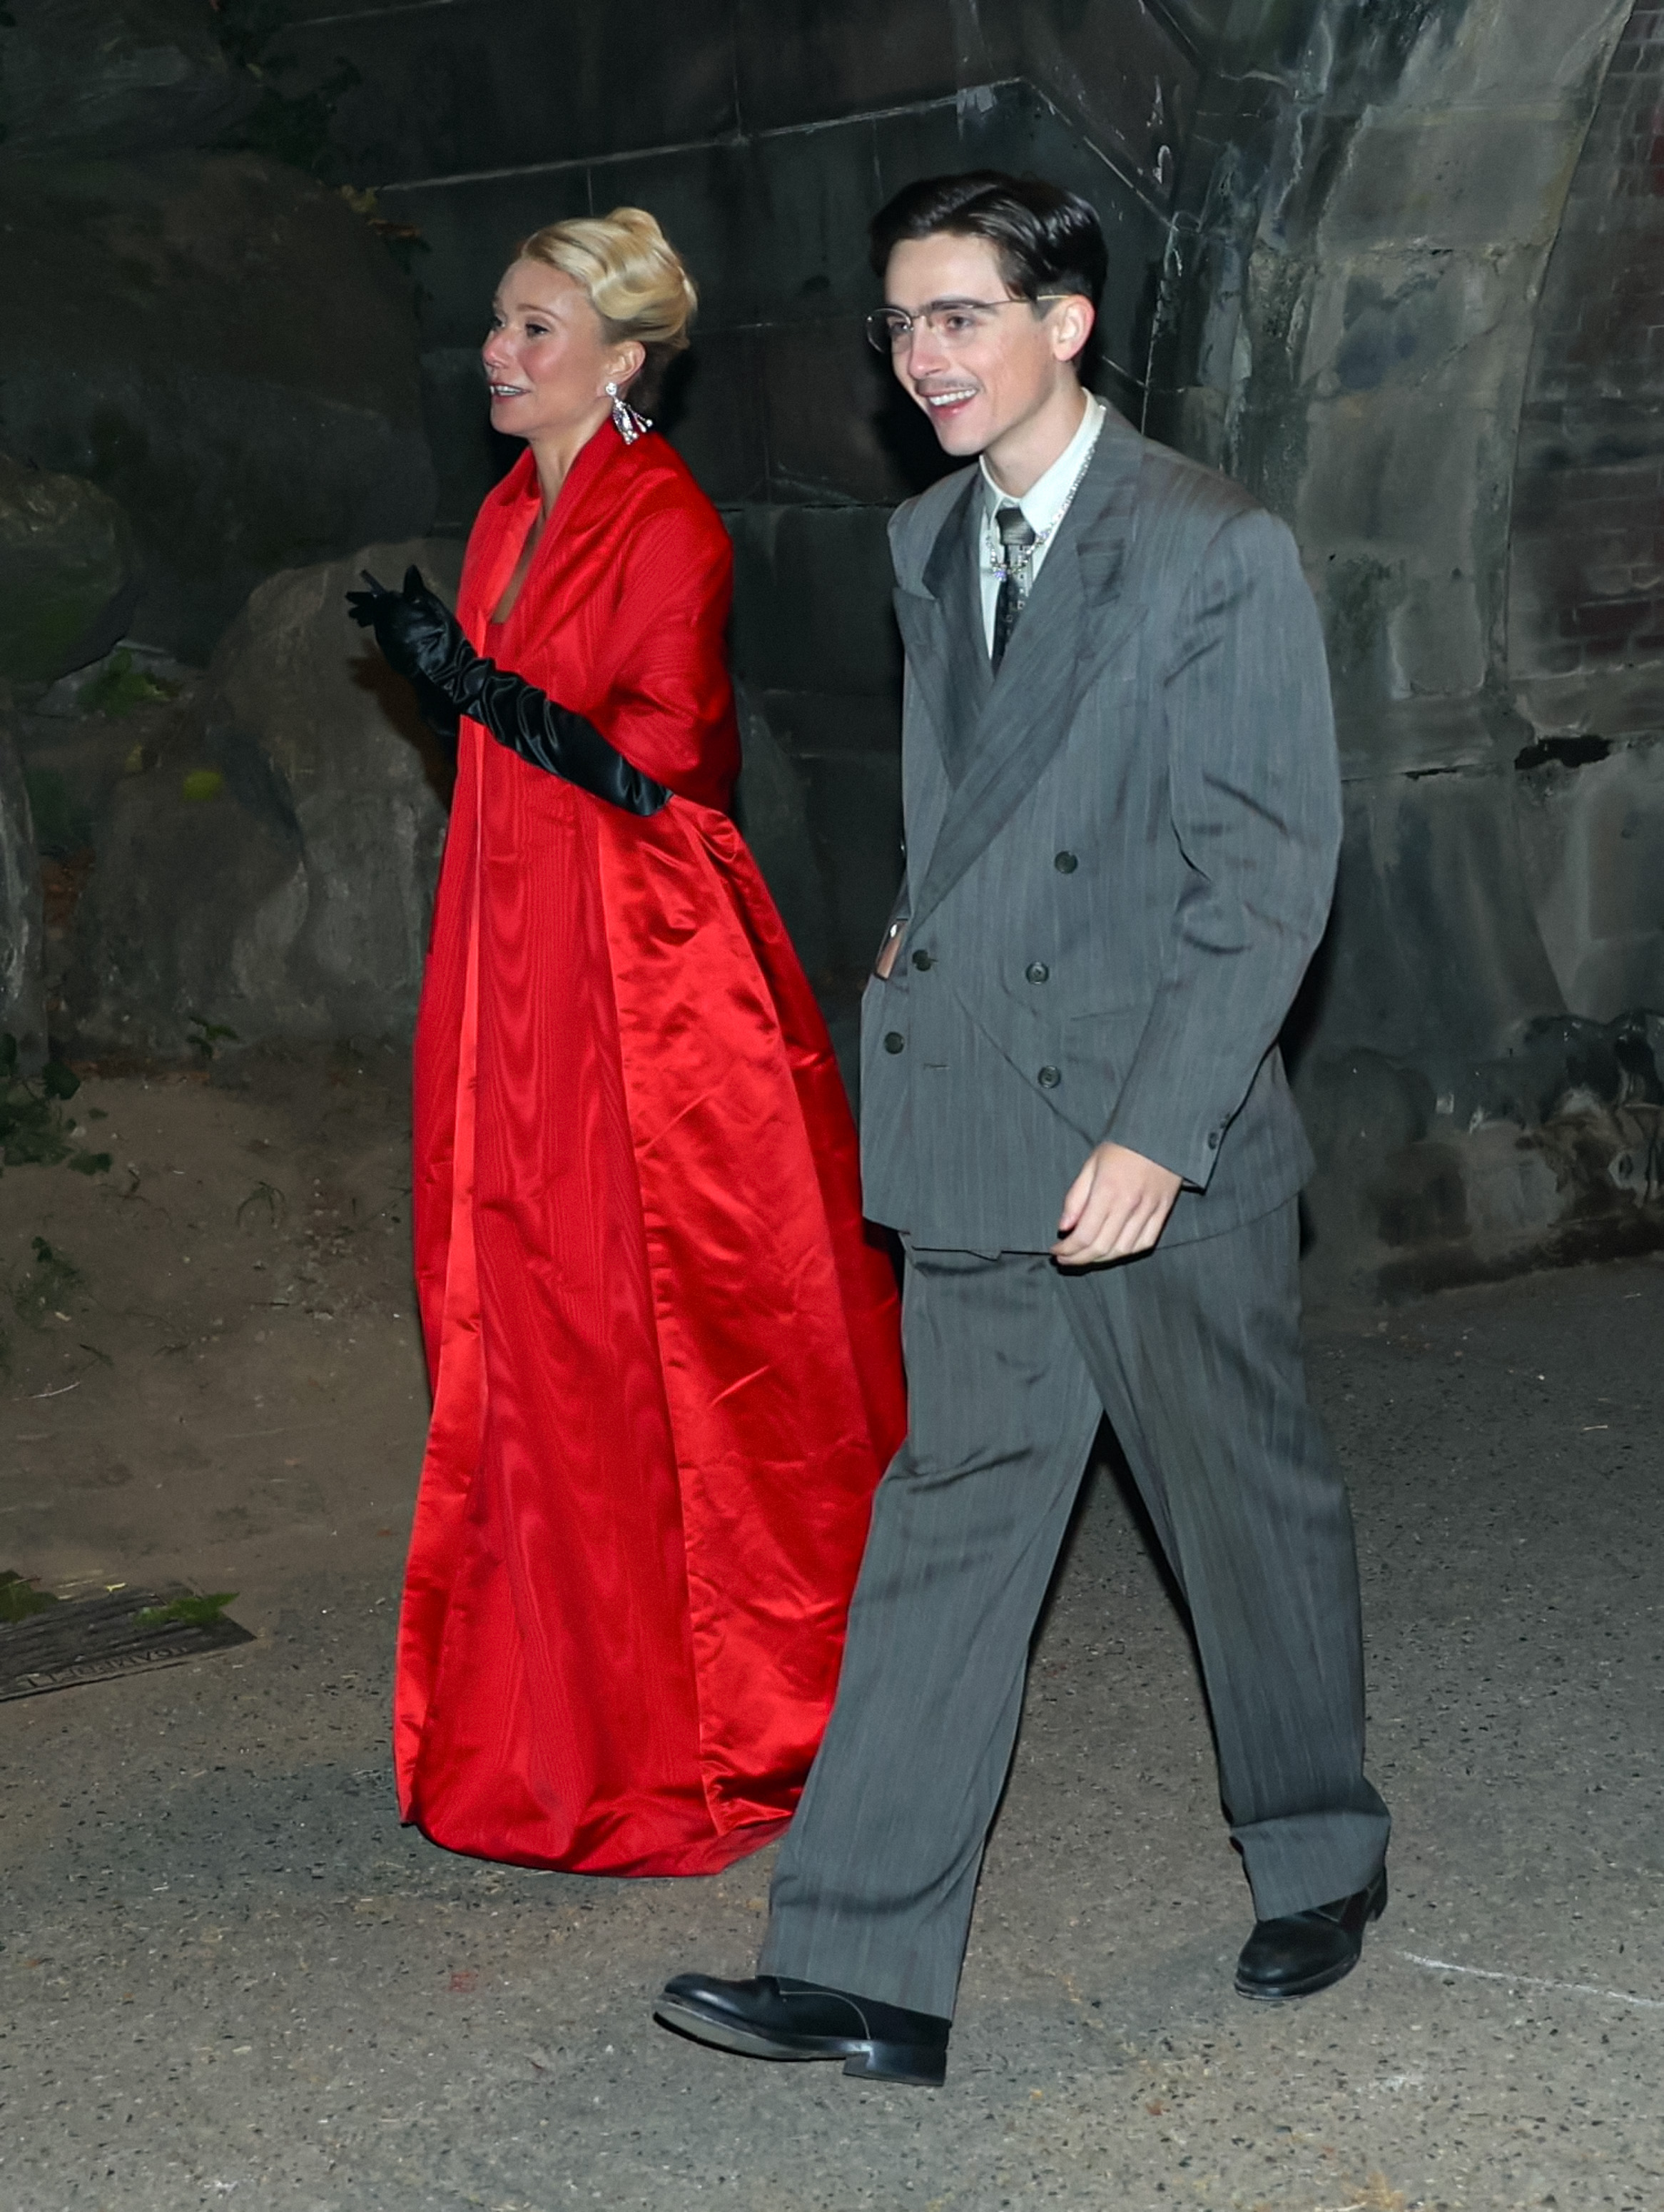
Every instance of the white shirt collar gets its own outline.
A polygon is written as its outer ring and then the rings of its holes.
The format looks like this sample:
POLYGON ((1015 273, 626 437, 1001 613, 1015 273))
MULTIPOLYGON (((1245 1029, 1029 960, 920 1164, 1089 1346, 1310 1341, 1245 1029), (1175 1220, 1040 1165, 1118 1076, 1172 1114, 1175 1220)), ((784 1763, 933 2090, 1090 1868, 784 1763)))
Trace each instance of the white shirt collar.
MULTIPOLYGON (((1096 443, 1107 411, 1102 401, 1087 391, 1082 421, 1066 448, 1017 501, 1028 522, 1039 535, 1055 525, 1083 465, 1096 443)), ((991 515, 1012 497, 995 483, 984 456, 980 463, 984 479, 987 514, 991 515)))

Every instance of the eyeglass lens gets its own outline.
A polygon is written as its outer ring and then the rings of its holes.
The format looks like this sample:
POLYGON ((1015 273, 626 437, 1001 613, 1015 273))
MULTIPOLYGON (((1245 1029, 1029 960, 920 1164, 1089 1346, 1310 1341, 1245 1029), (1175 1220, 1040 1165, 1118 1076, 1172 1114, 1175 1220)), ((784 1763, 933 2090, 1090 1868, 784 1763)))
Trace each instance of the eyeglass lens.
POLYGON ((896 308, 875 309, 865 320, 870 343, 880 352, 900 352, 910 343, 915 331, 921 326, 949 347, 967 341, 1004 307, 1028 304, 1035 307, 1067 295, 1058 294, 1040 294, 1031 302, 1011 297, 991 301, 963 300, 934 301, 912 315, 896 308))
POLYGON ((869 339, 879 351, 899 351, 910 343, 916 331, 923 328, 948 346, 969 339, 1001 307, 1017 303, 1009 300, 996 301, 951 301, 932 302, 912 315, 897 309, 878 309, 865 319, 869 339))

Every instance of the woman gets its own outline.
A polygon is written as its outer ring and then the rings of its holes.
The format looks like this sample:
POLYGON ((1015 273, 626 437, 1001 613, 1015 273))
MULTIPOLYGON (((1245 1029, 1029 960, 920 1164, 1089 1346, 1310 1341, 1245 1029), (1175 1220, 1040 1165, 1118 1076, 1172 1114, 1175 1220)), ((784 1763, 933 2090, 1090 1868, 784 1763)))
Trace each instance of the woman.
POLYGON ((404 1815, 449 1848, 531 1865, 637 1875, 711 1872, 773 1838, 790 1814, 829 1711, 872 1488, 905 1427, 893 1275, 860 1220, 853 1133, 823 1024, 760 877, 726 810, 739 757, 723 645, 732 567, 726 532, 677 456, 628 402, 685 342, 694 289, 651 216, 629 208, 539 230, 504 276, 483 355, 494 425, 530 448, 484 503, 471 538, 455 620, 410 571, 401 595, 372 586, 353 605, 433 714, 460 718, 459 772, 416 1042, 416 1262, 434 1401, 408 1570, 395 1699, 397 1761, 404 1815))

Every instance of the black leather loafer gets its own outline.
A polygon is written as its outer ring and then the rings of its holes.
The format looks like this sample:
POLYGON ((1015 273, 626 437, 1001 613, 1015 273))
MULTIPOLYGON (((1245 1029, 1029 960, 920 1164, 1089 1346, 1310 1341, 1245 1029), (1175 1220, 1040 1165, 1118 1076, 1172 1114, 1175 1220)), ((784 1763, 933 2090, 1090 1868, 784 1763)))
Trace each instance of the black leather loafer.
POLYGON ((1384 1911, 1388 1897, 1385 1867, 1364 1889, 1341 1899, 1291 1915, 1258 1921, 1240 1955, 1234 1984, 1240 1994, 1260 2002, 1282 2002, 1306 1996, 1333 1985, 1353 1969, 1361 1954, 1365 1928, 1384 1911))
POLYGON ((695 1973, 677 1975, 668 1983, 653 2008, 659 2022, 695 2040, 752 2057, 786 2061, 843 2060, 845 2074, 935 2087, 944 2081, 950 2021, 785 1977, 764 1976, 747 1981, 728 1981, 695 1973))

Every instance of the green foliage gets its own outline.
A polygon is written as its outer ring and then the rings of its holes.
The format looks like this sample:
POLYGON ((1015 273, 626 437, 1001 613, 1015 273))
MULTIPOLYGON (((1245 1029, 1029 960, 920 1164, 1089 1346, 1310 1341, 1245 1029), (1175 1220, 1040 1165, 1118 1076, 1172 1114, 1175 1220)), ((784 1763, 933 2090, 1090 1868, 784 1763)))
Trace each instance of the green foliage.
MULTIPOLYGON (((49 1061, 36 1085, 20 1073, 17 1042, 9 1033, 0 1035, 0 1165, 52 1164, 67 1158, 76 1150, 70 1140, 74 1121, 61 1111, 62 1103, 74 1097, 80 1087, 79 1078, 63 1062, 49 1061)), ((99 1171, 90 1165, 81 1171, 90 1173, 99 1171)))
POLYGON ((0 1625, 16 1625, 59 1602, 54 1593, 39 1589, 13 1571, 0 1571, 0 1625))
POLYGON ((431 246, 416 225, 398 222, 381 214, 378 192, 373 188, 359 189, 345 185, 340 188, 341 197, 378 236, 420 295, 422 289, 416 283, 418 257, 431 252, 431 246))
POLYGON ((138 1626, 148 1630, 174 1625, 210 1628, 219 1621, 226 1607, 234 1600, 237 1592, 201 1595, 189 1595, 173 1600, 166 1604, 141 1608, 134 1617, 138 1626))
POLYGON ((283 1218, 287 1210, 286 1196, 281 1188, 262 1179, 238 1206, 234 1216, 240 1227, 251 1210, 264 1207, 268 1225, 275 1227, 283 1218))
POLYGON ((145 706, 175 697, 179 687, 134 664, 131 654, 124 647, 116 651, 98 674, 80 690, 76 701, 82 710, 117 719, 145 706))
POLYGON ((213 1023, 202 1015, 193 1013, 189 1018, 191 1046, 204 1066, 214 1058, 217 1043, 223 1042, 240 1042, 239 1033, 228 1025, 213 1023))
POLYGON ((83 1279, 76 1266, 40 1236, 32 1238, 33 1259, 14 1286, 11 1303, 20 1322, 37 1330, 44 1326, 49 1315, 61 1311, 71 1296, 81 1287, 83 1279))

